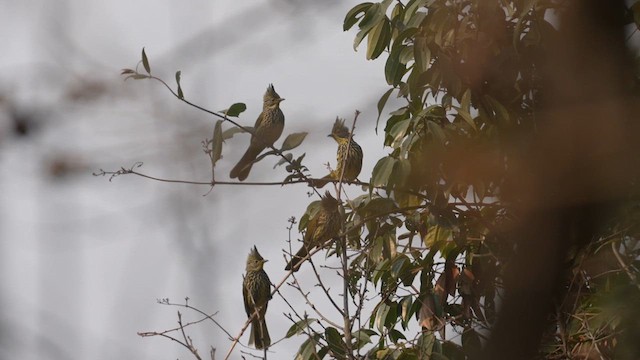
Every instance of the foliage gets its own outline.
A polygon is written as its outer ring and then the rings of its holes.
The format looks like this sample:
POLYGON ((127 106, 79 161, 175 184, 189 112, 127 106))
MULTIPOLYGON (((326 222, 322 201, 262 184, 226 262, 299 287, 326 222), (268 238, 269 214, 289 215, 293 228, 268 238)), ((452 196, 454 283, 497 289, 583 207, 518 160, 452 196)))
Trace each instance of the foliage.
MULTIPOLYGON (((496 318, 496 308, 500 301, 502 278, 516 249, 510 234, 518 216, 510 205, 519 201, 518 194, 504 195, 505 176, 512 163, 512 154, 535 133, 540 94, 544 89, 537 72, 544 53, 557 31, 549 15, 563 10, 563 2, 527 0, 480 1, 464 0, 384 0, 379 3, 366 2, 353 7, 344 18, 344 31, 358 26, 353 48, 366 44, 366 59, 376 59, 386 52, 385 79, 391 88, 382 95, 377 105, 379 121, 384 118, 385 105, 393 94, 404 103, 384 120, 384 142, 390 153, 377 161, 368 183, 363 183, 364 193, 343 203, 342 241, 335 241, 328 252, 341 258, 344 304, 338 305, 325 290, 345 324, 334 324, 324 319, 297 315, 285 337, 306 336, 296 359, 336 358, 403 359, 464 359, 479 352, 496 318)), ((639 329, 631 321, 640 315, 627 299, 640 299, 638 276, 640 206, 634 201, 626 202, 600 231, 595 242, 578 249, 568 261, 567 295, 559 301, 557 315, 540 348, 540 357, 557 358, 599 356, 610 357, 626 351, 616 347, 625 336, 623 329, 639 329)), ((301 145, 307 133, 289 134, 280 149, 271 148, 259 160, 269 155, 278 155, 289 173, 283 182, 310 181, 307 168, 302 164, 304 154, 295 158, 289 151, 301 145)), ((245 104, 234 104, 219 117, 237 127, 222 130, 222 121, 216 122, 213 139, 205 144, 214 166, 221 155, 223 141, 246 129, 227 118, 244 112, 245 104)), ((153 78, 144 50, 142 62, 147 75, 128 69, 122 73, 134 79, 153 78)), ((319 206, 314 201, 299 221, 299 230, 303 232, 319 206)), ((640 26, 640 1, 627 9, 630 21, 640 26)), ((186 102, 180 86, 174 95, 186 102)), ((313 266, 319 282, 324 281, 313 266)))

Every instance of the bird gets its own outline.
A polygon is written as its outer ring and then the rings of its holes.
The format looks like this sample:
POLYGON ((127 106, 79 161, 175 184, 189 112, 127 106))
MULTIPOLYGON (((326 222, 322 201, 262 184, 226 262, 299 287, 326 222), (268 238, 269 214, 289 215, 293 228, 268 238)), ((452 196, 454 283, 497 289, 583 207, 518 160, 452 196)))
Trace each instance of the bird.
POLYGON ((273 146, 274 142, 278 140, 284 130, 285 119, 284 115, 280 108, 280 103, 286 99, 280 97, 276 92, 272 84, 270 84, 265 93, 263 99, 263 109, 256 121, 254 127, 254 134, 252 134, 249 147, 239 161, 230 172, 230 178, 238 178, 238 180, 243 181, 247 178, 254 162, 259 154, 267 147, 273 146))
POLYGON ((243 296, 245 309, 248 317, 252 318, 249 342, 249 346, 255 344, 255 349, 264 349, 269 347, 271 342, 266 323, 265 318, 268 302, 271 298, 271 282, 263 267, 266 261, 260 254, 255 246, 251 250, 247 258, 246 267, 246 274, 243 281, 243 296))
POLYGON ((341 228, 341 218, 338 207, 339 202, 327 191, 321 199, 320 209, 316 214, 308 223, 303 241, 303 245, 297 252, 285 267, 285 270, 289 270, 298 271, 304 258, 315 248, 319 248, 324 246, 332 239, 339 235, 341 228))
POLYGON ((337 155, 336 153, 337 163, 336 169, 331 171, 329 174, 320 179, 316 179, 312 184, 318 188, 322 188, 331 180, 339 180, 342 174, 342 179, 346 181, 354 181, 360 173, 362 168, 363 154, 362 148, 354 141, 352 135, 350 140, 350 133, 348 129, 344 124, 344 120, 337 117, 333 126, 331 133, 327 137, 332 137, 338 144, 337 155))

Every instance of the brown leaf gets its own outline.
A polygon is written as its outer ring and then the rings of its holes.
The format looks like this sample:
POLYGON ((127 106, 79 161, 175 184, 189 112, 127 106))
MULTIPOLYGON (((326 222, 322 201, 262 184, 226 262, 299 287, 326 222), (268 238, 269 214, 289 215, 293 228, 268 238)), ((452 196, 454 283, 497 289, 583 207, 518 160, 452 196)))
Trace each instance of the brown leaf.
POLYGON ((462 272, 458 278, 458 289, 460 294, 464 296, 465 295, 473 295, 473 285, 475 278, 474 274, 468 268, 464 268, 462 272))
POLYGON ((446 260, 445 265, 445 269, 444 274, 446 275, 445 282, 445 287, 446 293, 452 296, 455 296, 456 283, 460 274, 460 270, 455 264, 455 258, 451 258, 446 260))
POLYGON ((422 303, 420 308, 419 317, 419 322, 420 326, 429 330, 435 330, 435 317, 436 319, 435 310, 435 302, 433 296, 430 294, 428 294, 421 299, 422 303))

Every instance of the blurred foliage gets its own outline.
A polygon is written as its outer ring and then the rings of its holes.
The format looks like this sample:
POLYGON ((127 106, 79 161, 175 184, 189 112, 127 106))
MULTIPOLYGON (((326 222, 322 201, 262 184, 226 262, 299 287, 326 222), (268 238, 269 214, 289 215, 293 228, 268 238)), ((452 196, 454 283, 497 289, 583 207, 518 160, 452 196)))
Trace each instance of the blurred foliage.
MULTIPOLYGON (((366 193, 345 203, 345 241, 356 255, 349 259, 350 291, 354 300, 366 301, 358 295, 358 282, 374 284, 377 294, 372 314, 361 314, 360 328, 354 328, 349 345, 343 332, 329 326, 315 330, 306 321, 308 339, 301 347, 297 359, 349 358, 348 349, 369 359, 465 359, 479 352, 494 322, 503 292, 501 279, 516 248, 510 233, 518 219, 501 194, 512 154, 536 132, 536 113, 540 108, 539 93, 544 90, 538 74, 547 46, 557 32, 552 20, 563 8, 563 1, 523 0, 481 1, 463 0, 385 0, 379 3, 366 2, 353 7, 344 18, 344 31, 357 27, 353 48, 366 46, 366 59, 376 59, 386 52, 385 78, 390 88, 378 100, 378 121, 384 118, 386 101, 394 94, 404 105, 390 111, 384 123, 384 144, 391 152, 376 163, 366 193)), ((561 300, 540 350, 540 358, 598 358, 629 357, 640 329, 637 305, 640 295, 638 279, 640 204, 628 200, 588 247, 575 250, 567 261, 566 297, 561 300)), ((640 26, 640 6, 640 1, 626 9, 629 24, 640 26)), ((302 231, 310 215, 312 205, 299 223, 302 231)), ((509 201, 517 201, 517 194, 510 194, 509 201)))

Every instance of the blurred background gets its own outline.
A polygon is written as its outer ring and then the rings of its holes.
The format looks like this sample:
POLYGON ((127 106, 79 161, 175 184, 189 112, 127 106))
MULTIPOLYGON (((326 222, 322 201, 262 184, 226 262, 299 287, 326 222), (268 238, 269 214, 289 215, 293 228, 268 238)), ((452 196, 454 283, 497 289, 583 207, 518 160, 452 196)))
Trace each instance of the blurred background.
MULTIPOLYGON (((267 260, 266 270, 275 284, 285 275, 282 249, 288 249, 288 218, 301 216, 310 200, 306 185, 276 186, 218 186, 208 193, 208 186, 163 183, 131 175, 114 178, 91 176, 100 169, 111 171, 143 162, 140 172, 160 178, 209 182, 211 165, 200 143, 212 134, 215 118, 181 103, 156 81, 123 81, 120 69, 135 67, 145 46, 153 74, 174 85, 174 71, 181 70, 185 98, 212 111, 221 110, 236 102, 245 102, 248 108, 238 121, 252 126, 262 107, 262 95, 270 82, 284 99, 282 107, 286 117, 285 134, 303 131, 310 133, 294 154, 306 153, 305 163, 315 177, 325 175, 327 161, 335 165, 335 143, 326 137, 336 116, 345 117, 350 125, 356 108, 362 112, 355 127, 356 139, 366 150, 361 180, 367 181, 375 160, 386 152, 374 130, 377 115, 376 102, 386 89, 382 61, 370 62, 352 48, 354 33, 341 31, 345 13, 359 1, 248 0, 167 1, 0 0, 0 289, 0 359, 170 359, 191 357, 185 349, 165 338, 141 338, 135 333, 175 328, 179 309, 187 322, 201 318, 190 310, 157 304, 156 299, 166 298, 179 303, 189 296, 189 304, 209 313, 234 336, 246 319, 241 296, 241 285, 247 253, 254 243, 267 260)), ((189 328, 189 333, 204 357, 212 345, 221 359, 231 344, 226 335, 209 321, 189 328)), ((250 136, 242 133, 227 141, 216 169, 218 180, 228 180, 228 172, 245 150, 250 136)), ((270 303, 267 318, 273 341, 282 338, 291 323, 283 314, 291 311, 279 297, 270 303)), ((287 175, 283 167, 271 169, 278 159, 271 157, 255 165, 248 181, 280 181, 287 175)), ((285 340, 272 348, 278 358, 291 358, 304 338, 285 340)), ((303 299, 287 286, 282 289, 294 306, 303 306, 303 299)), ((242 347, 231 358, 241 358, 242 347)), ((296 230, 291 235, 294 241, 300 237, 296 230)), ((302 279, 312 275, 301 271, 302 279)), ((320 290, 309 287, 313 295, 320 290)))

